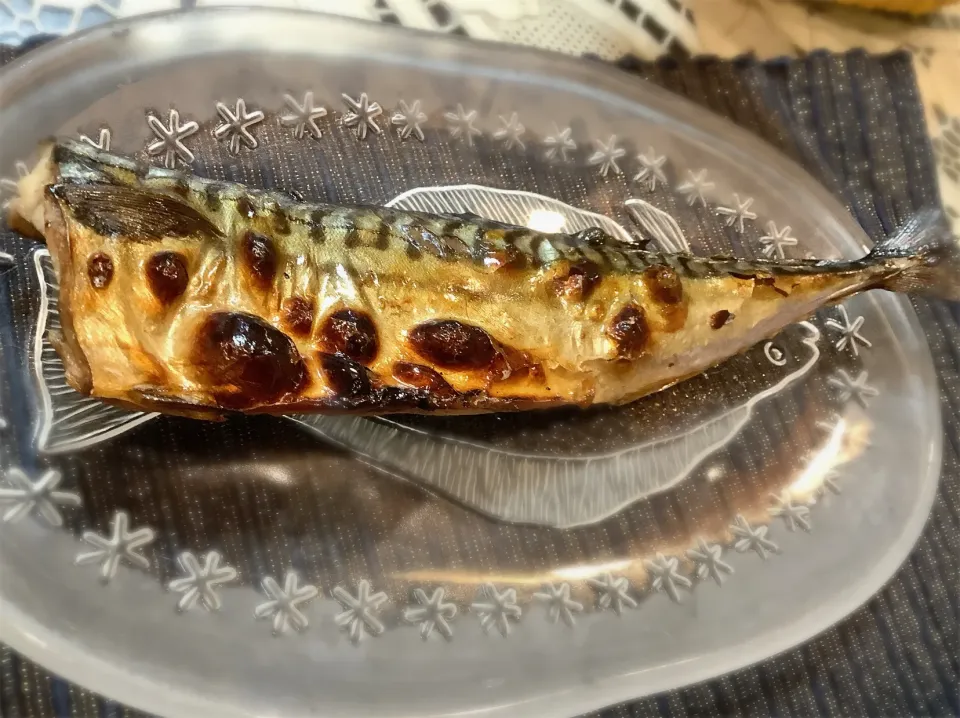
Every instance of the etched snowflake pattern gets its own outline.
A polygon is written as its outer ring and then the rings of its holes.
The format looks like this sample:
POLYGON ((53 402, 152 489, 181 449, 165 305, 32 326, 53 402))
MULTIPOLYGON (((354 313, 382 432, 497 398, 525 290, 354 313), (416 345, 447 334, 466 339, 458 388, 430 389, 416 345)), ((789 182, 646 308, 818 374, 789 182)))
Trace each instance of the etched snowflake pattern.
POLYGON ((361 580, 358 584, 357 595, 355 596, 345 589, 339 586, 333 588, 333 595, 340 604, 345 609, 335 617, 336 624, 342 629, 346 631, 351 641, 356 645, 362 639, 364 632, 375 637, 384 633, 385 627, 378 617, 380 607, 389 599, 384 592, 371 593, 371 586, 368 580, 361 580))
POLYGON ((657 155, 652 147, 648 149, 647 153, 638 155, 637 160, 640 165, 640 169, 634 176, 634 181, 643 185, 650 191, 656 190, 658 183, 666 185, 668 181, 664 169, 663 169, 667 159, 665 155, 657 155))
POLYGON ((462 104, 458 104, 456 112, 447 112, 444 116, 448 123, 448 129, 450 134, 453 139, 461 139, 466 142, 469 146, 473 146, 474 142, 474 137, 481 135, 481 131, 473 125, 477 117, 477 110, 466 111, 462 104))
POLYGON ((547 609, 547 618, 552 623, 556 623, 560 620, 570 628, 576 624, 575 615, 584 611, 584 605, 572 599, 570 595, 571 589, 569 584, 565 582, 559 585, 551 584, 544 585, 542 591, 533 593, 534 598, 544 603, 547 609))
POLYGON ((364 91, 357 100, 346 94, 342 94, 341 96, 348 109, 342 120, 344 126, 353 127, 357 138, 364 141, 370 131, 379 136, 381 129, 375 119, 382 114, 382 109, 379 103, 371 101, 364 91))
POLYGON ((688 206, 694 206, 699 202, 703 207, 707 207, 707 201, 705 193, 715 187, 715 183, 707 179, 707 170, 703 169, 696 172, 689 170, 687 172, 687 178, 676 190, 683 195, 688 206))
POLYGON ((620 175, 622 171, 618 164, 618 160, 625 156, 626 150, 618 145, 618 139, 616 135, 611 135, 606 143, 598 140, 594 142, 595 150, 588 159, 588 163, 593 166, 597 166, 601 175, 605 178, 612 172, 615 175, 620 175))
POLYGON ((645 565, 652 578, 651 585, 654 591, 666 593, 671 600, 677 603, 681 602, 680 589, 691 589, 692 581, 679 572, 679 560, 675 557, 667 557, 658 552, 655 559, 645 561, 645 565))
POLYGON ((421 100, 416 100, 410 106, 404 101, 400 101, 400 106, 399 110, 395 111, 391 118, 391 123, 397 127, 397 135, 401 140, 405 140, 412 136, 422 142, 426 139, 421 126, 427 120, 427 116, 421 109, 421 100))
POLYGON ((873 344, 860 333, 865 321, 864 316, 857 316, 852 322, 845 306, 838 306, 839 320, 832 318, 826 320, 825 325, 830 328, 840 332, 840 336, 834 345, 837 350, 842 351, 849 346, 854 356, 859 356, 859 349, 858 342, 867 348, 871 348, 873 344))
POLYGON ((448 640, 453 638, 453 629, 450 623, 458 612, 456 605, 451 602, 444 601, 445 592, 443 588, 436 588, 429 597, 421 587, 413 590, 415 605, 405 608, 403 612, 404 621, 411 624, 419 625, 421 638, 426 641, 434 630, 448 640))
POLYGON ((281 635, 291 630, 303 633, 309 626, 309 621, 304 613, 300 610, 300 606, 316 598, 319 593, 317 587, 311 584, 300 585, 299 574, 289 569, 285 575, 283 588, 273 577, 267 576, 261 581, 261 586, 268 599, 254 608, 254 614, 257 619, 271 619, 273 635, 281 635))
POLYGON ((182 123, 179 111, 175 109, 171 109, 168 116, 168 120, 166 125, 153 114, 148 114, 146 118, 148 125, 157 138, 149 144, 147 150, 151 156, 163 156, 163 165, 171 170, 176 167, 178 160, 186 164, 192 163, 195 157, 192 151, 184 144, 183 140, 197 132, 199 128, 198 123, 192 120, 182 123))
MULTIPOLYGON (((22 469, 15 467, 7 469, 0 487, 0 506, 8 507, 0 517, 3 522, 16 522, 32 512, 53 527, 63 526, 63 518, 60 511, 60 506, 78 506, 82 503, 78 494, 57 490, 63 478, 58 471, 51 469, 45 471, 38 480, 32 481, 22 469)), ((0 429, 7 423, 0 418, 0 429)))
POLYGON ((525 132, 525 128, 520 122, 518 113, 513 112, 508 119, 500 116, 501 127, 494 132, 494 139, 501 141, 505 150, 509 150, 514 148, 525 149, 525 144, 521 138, 525 132))
POLYGON ((753 526, 741 515, 737 515, 730 529, 735 538, 734 549, 743 554, 749 551, 755 551, 762 559, 766 559, 770 554, 779 553, 779 548, 775 543, 766 537, 768 532, 768 527, 763 525, 753 526))
POLYGON ((572 128, 567 127, 562 130, 554 123, 552 134, 548 136, 542 141, 547 148, 544 154, 545 159, 550 160, 559 160, 564 162, 568 161, 570 152, 574 152, 577 148, 577 144, 572 138, 572 128))
POLYGON ((235 580, 237 576, 236 568, 221 564, 222 556, 218 551, 210 551, 205 554, 202 566, 193 552, 186 551, 180 554, 177 561, 186 575, 170 582, 167 587, 172 591, 182 594, 177 603, 177 610, 186 612, 198 603, 208 611, 216 611, 221 608, 222 602, 217 587, 235 580))
POLYGON ((749 209, 754 202, 753 198, 748 197, 742 201, 738 194, 734 194, 732 206, 721 206, 716 209, 717 214, 725 218, 724 223, 729 227, 736 226, 738 231, 742 234, 745 230, 745 221, 751 221, 756 220, 757 214, 749 209))
POLYGON ((868 372, 863 369, 855 378, 843 369, 838 369, 835 374, 828 378, 828 384, 836 391, 838 399, 842 404, 853 400, 863 408, 867 408, 869 399, 879 395, 879 390, 867 384, 868 372))
POLYGON ((119 511, 114 515, 111 525, 111 532, 109 536, 104 536, 88 530, 82 534, 82 540, 95 548, 93 551, 80 553, 75 560, 76 565, 100 564, 100 578, 105 582, 110 581, 115 576, 121 561, 146 571, 150 565, 149 560, 140 553, 140 549, 154 541, 156 534, 151 527, 142 527, 133 531, 129 530, 130 521, 129 516, 125 511, 119 511))
POLYGON ((622 614, 624 607, 631 608, 636 608, 638 603, 630 594, 630 583, 625 577, 614 577, 609 572, 598 578, 587 579, 587 583, 597 591, 597 606, 602 610, 612 609, 618 615, 622 614))
POLYGON ((776 503, 771 510, 771 515, 782 518, 789 531, 794 532, 799 528, 805 531, 809 532, 811 528, 810 517, 810 507, 804 503, 798 503, 787 491, 779 495, 772 495, 776 503))
POLYGON ((785 248, 797 246, 798 242, 796 238, 791 236, 791 226, 786 226, 782 229, 778 229, 775 223, 771 221, 767 223, 767 234, 761 236, 759 240, 762 246, 761 253, 765 258, 771 258, 786 259, 786 252, 785 248))
POLYGON ((523 612, 517 603, 516 590, 511 587, 499 593, 494 585, 489 583, 484 585, 479 589, 477 598, 471 605, 471 610, 478 615, 481 627, 487 634, 494 626, 503 637, 507 637, 511 631, 511 620, 519 621, 523 612))
POLYGON ((96 140, 84 134, 80 134, 80 140, 95 148, 105 152, 109 152, 111 148, 112 136, 111 130, 106 127, 101 127, 96 140))
POLYGON ((725 577, 734 573, 734 568, 721 559, 723 548, 720 544, 710 544, 700 537, 696 547, 686 552, 687 557, 696 563, 695 573, 698 579, 702 581, 712 579, 719 585, 723 585, 725 577))
POLYGON ((250 132, 250 128, 264 120, 265 114, 260 110, 248 111, 245 100, 238 98, 233 109, 221 102, 217 102, 216 109, 222 121, 214 130, 214 135, 219 141, 227 140, 229 152, 234 155, 239 153, 242 145, 250 149, 255 149, 259 146, 259 142, 254 135, 250 132))
POLYGON ((323 106, 317 107, 314 103, 314 96, 312 91, 307 91, 304 95, 302 102, 288 94, 284 94, 284 102, 288 111, 280 116, 281 125, 294 128, 294 134, 297 139, 302 139, 308 132, 313 138, 318 139, 322 137, 322 132, 316 121, 327 115, 327 111, 323 106))

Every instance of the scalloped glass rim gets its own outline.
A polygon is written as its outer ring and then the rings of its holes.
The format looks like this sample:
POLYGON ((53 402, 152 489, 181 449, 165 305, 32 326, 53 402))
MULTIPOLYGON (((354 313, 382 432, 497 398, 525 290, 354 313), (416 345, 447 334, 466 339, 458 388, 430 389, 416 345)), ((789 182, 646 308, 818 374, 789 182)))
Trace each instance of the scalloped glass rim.
MULTIPOLYGON (((508 75, 513 82, 556 87, 615 106, 648 120, 682 126, 688 138, 707 154, 723 155, 752 166, 762 180, 792 188, 791 200, 822 208, 821 227, 845 253, 857 253, 869 244, 868 238, 837 200, 809 174, 751 134, 681 98, 618 72, 604 72, 600 65, 526 48, 477 42, 300 11, 257 8, 212 8, 157 14, 106 24, 37 49, 0 73, 0 95, 8 106, 45 83, 57 83, 83 70, 122 59, 150 64, 184 57, 257 50, 376 59, 412 69, 429 65, 436 72, 508 75), (418 47, 429 42, 434 57, 419 57, 418 47), (320 47, 318 32, 327 40, 320 47)), ((926 456, 927 473, 914 509, 891 550, 856 585, 824 607, 801 616, 780 630, 685 661, 596 679, 587 687, 578 685, 476 710, 486 716, 515 715, 521 704, 532 715, 570 715, 714 677, 764 659, 805 641, 848 615, 878 591, 904 561, 923 528, 935 496, 941 458, 942 433, 939 406, 929 402, 927 420, 934 431, 926 456)), ((212 693, 208 695, 120 665, 40 623, 0 594, 0 639, 61 676, 135 707, 168 715, 259 715, 254 706, 226 705, 212 693)), ((932 359, 916 315, 905 298, 886 301, 893 310, 886 313, 898 335, 916 339, 909 349, 924 357, 912 379, 926 386, 937 384, 932 359)), ((424 716, 425 712, 406 713, 403 706, 379 705, 380 716, 424 716)), ((358 714, 342 704, 317 707, 324 716, 358 714)), ((157 590, 152 578, 137 575, 130 580, 139 590, 157 590)), ((0 136, 6 123, 0 118, 0 136)))

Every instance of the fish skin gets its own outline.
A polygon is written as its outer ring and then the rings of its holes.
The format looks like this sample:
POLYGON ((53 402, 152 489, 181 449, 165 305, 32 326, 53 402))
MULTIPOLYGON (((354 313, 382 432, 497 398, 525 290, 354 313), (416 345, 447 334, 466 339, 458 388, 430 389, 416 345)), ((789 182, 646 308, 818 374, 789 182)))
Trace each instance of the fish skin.
POLYGON ((849 261, 755 261, 662 254, 629 247, 594 228, 574 235, 545 234, 468 215, 431 215, 383 207, 344 207, 302 202, 283 192, 261 191, 149 166, 70 140, 48 142, 35 169, 21 181, 19 197, 11 203, 11 218, 17 227, 33 227, 47 242, 60 282, 61 332, 52 339, 66 366, 68 382, 79 392, 125 407, 215 420, 231 410, 249 413, 466 413, 516 411, 560 406, 626 403, 694 376, 806 317, 820 307, 910 272, 924 260, 900 252, 849 261))

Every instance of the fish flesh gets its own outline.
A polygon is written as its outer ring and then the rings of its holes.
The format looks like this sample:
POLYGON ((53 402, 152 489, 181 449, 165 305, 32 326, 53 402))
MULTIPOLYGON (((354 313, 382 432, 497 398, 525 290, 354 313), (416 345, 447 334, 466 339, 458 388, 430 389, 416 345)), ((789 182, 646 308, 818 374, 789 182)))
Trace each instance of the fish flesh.
POLYGON ((479 413, 627 403, 695 376, 803 319, 825 305, 874 288, 960 299, 960 250, 935 209, 921 213, 862 259, 762 261, 653 252, 622 242, 595 228, 572 234, 543 233, 466 214, 428 214, 387 207, 337 206, 154 167, 70 139, 45 142, 35 168, 21 180, 7 218, 13 229, 46 241, 59 281, 60 328, 50 338, 64 363, 68 382, 78 392, 124 408, 217 420, 228 413, 479 413))

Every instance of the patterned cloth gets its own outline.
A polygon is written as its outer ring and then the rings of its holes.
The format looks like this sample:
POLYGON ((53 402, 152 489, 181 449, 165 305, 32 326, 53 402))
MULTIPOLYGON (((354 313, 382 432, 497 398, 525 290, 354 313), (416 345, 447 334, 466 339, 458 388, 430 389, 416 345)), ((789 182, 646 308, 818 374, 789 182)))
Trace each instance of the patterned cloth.
POLYGON ((183 8, 244 4, 315 11, 488 40, 508 42, 575 54, 594 53, 611 60, 628 53, 651 59, 664 54, 686 56, 699 50, 692 12, 682 0, 249 0, 241 4, 229 0, 0 0, 0 42, 16 45, 38 33, 65 35, 106 21, 145 13, 183 8))
MULTIPOLYGON (((600 714, 606 716, 768 715, 789 716, 952 716, 960 714, 958 644, 960 596, 960 462, 957 455, 960 432, 960 340, 958 308, 937 303, 917 302, 942 382, 944 420, 948 436, 944 450, 944 473, 938 499, 921 542, 887 589, 839 627, 777 659, 706 684, 647 699, 600 714)), ((871 236, 881 237, 905 219, 885 208, 914 209, 937 199, 936 179, 929 141, 923 131, 923 112, 909 59, 905 56, 872 57, 859 53, 840 56, 818 54, 805 60, 759 64, 751 60, 645 64, 626 60, 625 68, 683 94, 731 118, 797 158, 843 198, 871 236), (870 114, 861 113, 858 102, 864 96, 873 100, 870 114)), ((5 648, 0 653, 0 715, 14 717, 137 715, 56 678, 5 648)))

